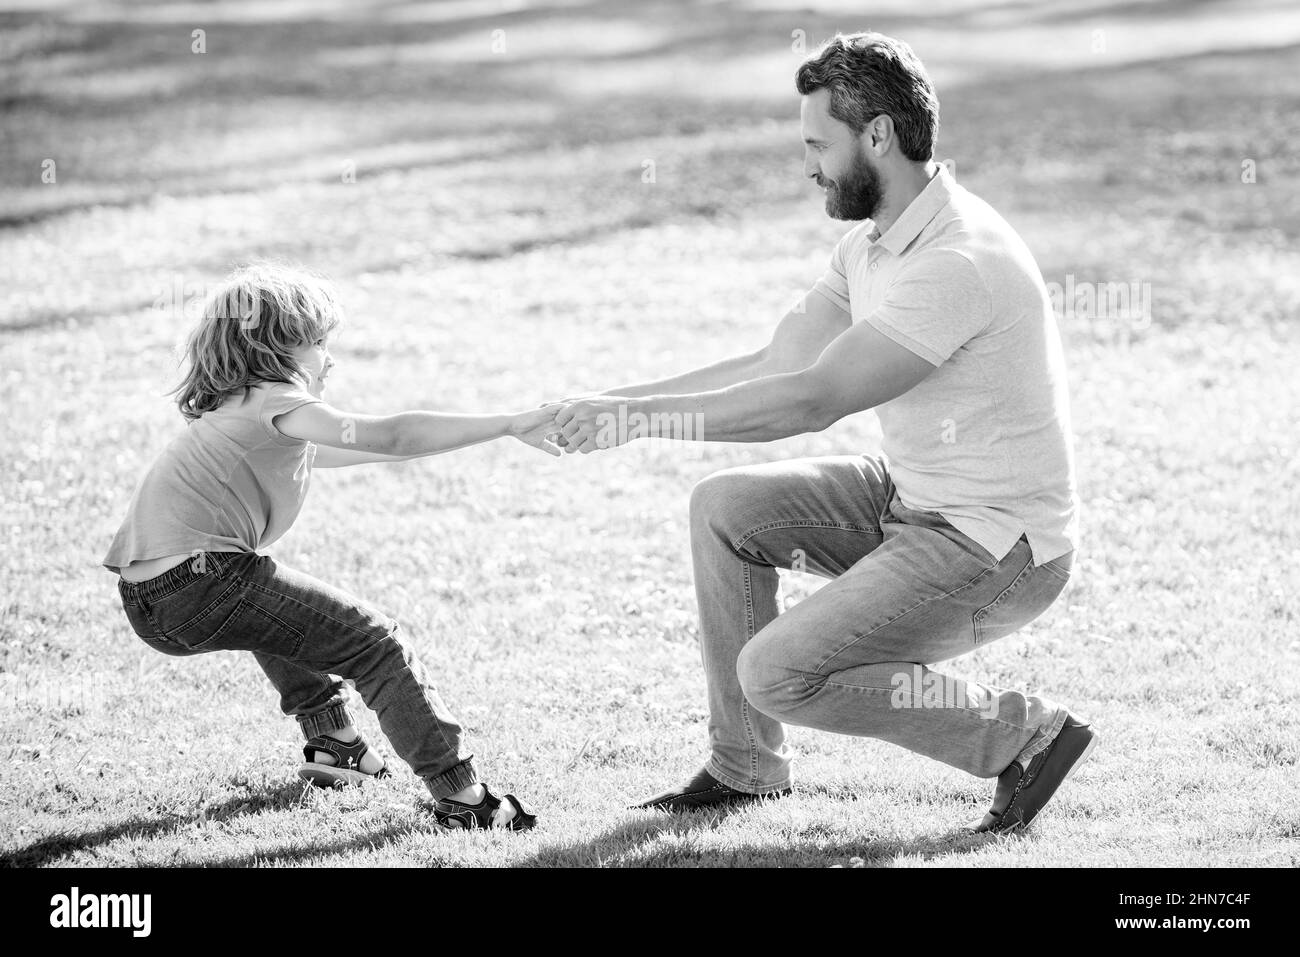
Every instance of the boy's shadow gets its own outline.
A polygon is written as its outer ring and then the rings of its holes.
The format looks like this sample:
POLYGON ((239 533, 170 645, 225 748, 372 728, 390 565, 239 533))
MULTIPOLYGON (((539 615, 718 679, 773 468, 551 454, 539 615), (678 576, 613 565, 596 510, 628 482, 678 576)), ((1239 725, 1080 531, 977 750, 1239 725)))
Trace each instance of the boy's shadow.
MULTIPOLYGON (((96 830, 79 833, 64 831, 0 856, 0 867, 37 867, 79 851, 91 850, 126 836, 150 838, 178 832, 191 826, 195 819, 192 815, 169 814, 165 817, 149 819, 138 816, 96 830)), ((287 782, 252 793, 235 796, 221 803, 205 807, 203 817, 213 820, 224 820, 270 810, 286 810, 301 803, 306 785, 299 782, 287 782)))

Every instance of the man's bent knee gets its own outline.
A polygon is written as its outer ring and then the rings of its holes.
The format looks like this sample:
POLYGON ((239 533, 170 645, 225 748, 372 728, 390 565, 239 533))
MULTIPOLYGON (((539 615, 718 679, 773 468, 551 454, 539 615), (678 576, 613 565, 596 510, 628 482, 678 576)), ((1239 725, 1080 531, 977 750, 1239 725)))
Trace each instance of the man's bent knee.
POLYGON ((707 521, 724 512, 729 503, 735 501, 737 493, 737 484, 740 479, 737 469, 727 469, 712 473, 695 484, 690 497, 690 516, 693 522, 701 520, 707 521))
POLYGON ((754 515, 756 507, 761 511, 761 490, 747 467, 740 466, 714 472, 694 485, 690 499, 690 525, 692 538, 698 541, 709 540, 716 536, 731 543, 748 531, 748 523, 755 521, 754 515))
POLYGON ((772 651, 769 643, 750 640, 742 650, 737 659, 736 667, 737 677, 743 694, 752 706, 770 717, 780 720, 786 719, 806 703, 816 690, 806 679, 803 672, 792 667, 772 651))

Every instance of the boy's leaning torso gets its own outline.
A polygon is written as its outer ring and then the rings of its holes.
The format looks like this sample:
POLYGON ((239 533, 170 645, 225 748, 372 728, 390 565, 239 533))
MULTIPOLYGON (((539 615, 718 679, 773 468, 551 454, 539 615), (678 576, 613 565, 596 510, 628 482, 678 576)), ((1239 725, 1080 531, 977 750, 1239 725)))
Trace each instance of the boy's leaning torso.
POLYGON ((126 517, 102 563, 116 571, 141 562, 132 569, 131 580, 151 569, 157 574, 180 563, 178 557, 205 551, 254 551, 279 539, 296 519, 308 490, 315 445, 283 436, 273 427, 274 416, 316 399, 294 384, 272 383, 255 386, 195 420, 169 444, 146 473, 134 495, 126 517))

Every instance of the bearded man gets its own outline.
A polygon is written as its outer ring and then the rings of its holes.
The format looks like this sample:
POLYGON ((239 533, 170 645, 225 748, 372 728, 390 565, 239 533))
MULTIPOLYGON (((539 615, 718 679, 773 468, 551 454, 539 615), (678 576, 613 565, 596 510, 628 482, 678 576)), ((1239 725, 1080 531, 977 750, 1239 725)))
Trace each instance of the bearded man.
POLYGON ((925 68, 906 44, 878 33, 838 35, 797 69, 806 174, 825 190, 828 215, 860 222, 835 245, 827 270, 761 349, 663 380, 624 387, 556 406, 556 424, 569 451, 590 452, 628 439, 628 430, 601 428, 613 419, 643 423, 637 435, 759 443, 824 429, 846 415, 874 408, 883 432, 882 455, 849 454, 730 468, 704 478, 690 496, 690 531, 709 707, 709 757, 691 779, 637 805, 674 811, 786 795, 793 783, 785 723, 884 740, 997 783, 991 807, 973 830, 1003 832, 1026 826, 1098 742, 1092 726, 1045 696, 967 683, 928 666, 980 649, 1035 620, 1059 597, 1070 577, 1077 543, 1078 513, 1065 363, 1048 292, 1030 251, 1006 221, 933 160, 940 105, 925 68), (832 580, 801 603, 778 615, 778 569, 797 563, 832 580), (679 436, 668 425, 690 420, 704 427, 679 436))

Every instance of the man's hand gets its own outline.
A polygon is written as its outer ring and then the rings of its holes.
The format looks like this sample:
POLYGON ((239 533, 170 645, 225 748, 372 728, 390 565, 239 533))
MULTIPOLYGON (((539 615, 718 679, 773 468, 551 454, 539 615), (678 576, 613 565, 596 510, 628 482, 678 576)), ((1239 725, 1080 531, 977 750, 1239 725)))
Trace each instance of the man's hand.
POLYGON ((530 411, 519 413, 511 417, 509 429, 511 435, 528 445, 541 450, 552 456, 561 456, 561 450, 554 440, 558 431, 554 420, 556 412, 562 407, 560 403, 552 403, 530 411))
MULTIPOLYGON (((553 408, 559 406, 564 406, 585 398, 598 395, 601 393, 590 393, 588 394, 576 395, 567 397, 557 402, 546 402, 541 404, 540 408, 553 408)), ((563 449, 567 449, 567 441, 557 430, 554 435, 554 440, 558 448, 563 449)))
POLYGON ((561 433, 557 441, 568 453, 579 452, 586 454, 596 450, 613 448, 644 436, 644 425, 638 412, 636 399, 622 396, 592 396, 559 405, 554 414, 554 423, 561 433))

